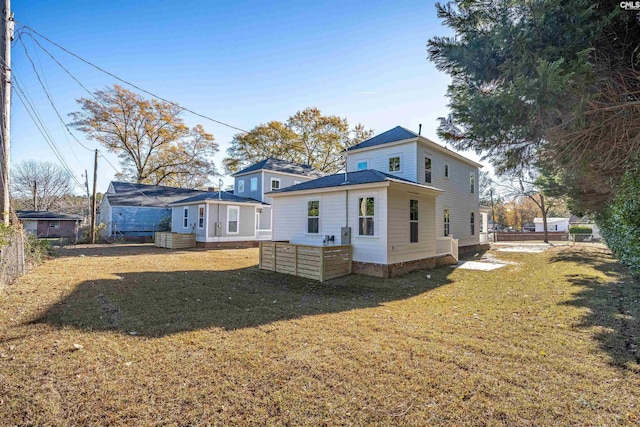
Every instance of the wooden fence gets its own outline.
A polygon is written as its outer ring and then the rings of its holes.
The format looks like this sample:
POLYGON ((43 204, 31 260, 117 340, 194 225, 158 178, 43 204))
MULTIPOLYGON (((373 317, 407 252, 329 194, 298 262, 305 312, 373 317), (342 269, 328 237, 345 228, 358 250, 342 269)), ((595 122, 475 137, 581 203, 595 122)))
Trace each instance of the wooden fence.
POLYGON ((312 246, 286 243, 282 242, 260 242, 259 268, 303 277, 323 282, 335 278, 350 274, 352 270, 352 253, 350 245, 328 246, 312 246))
POLYGON ((195 234, 185 234, 169 232, 155 232, 155 236, 154 241, 155 246, 160 247, 172 249, 178 249, 191 248, 196 246, 196 238, 195 234))

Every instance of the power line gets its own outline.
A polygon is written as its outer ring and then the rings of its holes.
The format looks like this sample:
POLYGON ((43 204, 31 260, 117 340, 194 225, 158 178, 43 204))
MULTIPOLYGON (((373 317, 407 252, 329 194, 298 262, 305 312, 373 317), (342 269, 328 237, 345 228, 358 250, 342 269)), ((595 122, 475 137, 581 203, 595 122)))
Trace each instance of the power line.
POLYGON ((213 118, 196 112, 180 105, 172 101, 166 99, 124 79, 123 79, 91 62, 72 52, 41 34, 32 28, 24 24, 20 24, 24 30, 28 30, 38 36, 62 50, 68 54, 74 57, 96 69, 116 79, 121 82, 130 86, 138 90, 170 104, 182 110, 224 126, 233 129, 246 133, 248 133, 248 131, 213 118))

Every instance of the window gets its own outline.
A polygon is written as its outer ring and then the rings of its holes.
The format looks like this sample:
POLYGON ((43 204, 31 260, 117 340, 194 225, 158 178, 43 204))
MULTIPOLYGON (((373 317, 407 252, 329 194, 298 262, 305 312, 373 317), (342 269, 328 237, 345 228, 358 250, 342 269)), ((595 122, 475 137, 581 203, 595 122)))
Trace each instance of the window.
POLYGON ((449 166, 450 165, 446 164, 444 166, 444 175, 447 179, 449 176, 449 166))
POLYGON ((255 192, 253 191, 257 191, 258 184, 257 183, 258 180, 257 177, 253 177, 255 178, 251 178, 250 183, 250 191, 255 192))
POLYGON ((425 157, 425 183, 431 183, 432 181, 432 159, 428 157, 425 157))
POLYGON ((238 183, 238 192, 240 193, 244 192, 244 180, 239 180, 238 183))
POLYGON ((445 209, 444 212, 444 236, 449 236, 450 232, 450 211, 447 209, 445 209))
POLYGON ((271 178, 271 190, 276 190, 280 189, 280 179, 275 178, 271 178))
POLYGON ((50 221, 50 228, 57 229, 60 227, 60 221, 50 221))
POLYGON ((374 236, 374 219, 375 203, 373 197, 368 197, 366 198, 359 198, 359 207, 358 211, 359 221, 359 235, 364 236, 374 236))
POLYGON ((414 243, 418 242, 418 200, 410 200, 410 216, 409 220, 410 224, 410 243, 414 243))
POLYGON ((470 182, 470 192, 471 194, 475 193, 475 175, 472 171, 470 174, 469 180, 470 178, 469 184, 470 182))
POLYGON ((189 208, 185 206, 183 209, 183 228, 188 228, 188 222, 189 212, 189 208))
POLYGON ((368 168, 368 161, 361 161, 357 163, 357 169, 358 171, 363 170, 367 170, 368 168))
POLYGON ((470 214, 470 231, 472 236, 475 235, 475 214, 476 213, 472 212, 470 214))
POLYGON ((198 208, 198 228, 203 230, 205 222, 204 216, 205 218, 205 209, 204 205, 199 205, 198 208))
POLYGON ((308 201, 308 226, 307 233, 312 234, 319 234, 319 200, 308 201))
POLYGON ((388 167, 389 172, 393 172, 400 171, 401 169, 401 165, 400 156, 394 156, 389 158, 389 169, 388 167))
POLYGON ((235 234, 239 233, 239 206, 227 206, 227 234, 235 234))

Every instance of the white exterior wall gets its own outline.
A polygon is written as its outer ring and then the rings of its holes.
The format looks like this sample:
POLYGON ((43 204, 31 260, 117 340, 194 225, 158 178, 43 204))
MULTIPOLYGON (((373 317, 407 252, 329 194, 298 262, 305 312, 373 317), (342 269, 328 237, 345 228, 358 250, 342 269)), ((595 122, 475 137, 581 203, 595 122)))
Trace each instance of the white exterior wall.
MULTIPOLYGON (((569 228, 569 218, 559 220, 547 220, 547 225, 548 231, 568 232, 569 228)), ((534 218, 535 226, 535 232, 544 232, 544 225, 542 222, 542 218, 534 218), (536 220, 540 220, 539 224, 536 220)))
POLYGON ((197 205, 191 205, 187 206, 189 211, 188 218, 188 227, 186 228, 183 227, 184 211, 185 206, 176 206, 172 207, 171 231, 174 232, 184 234, 190 234, 194 232, 194 226, 197 230, 197 205))
POLYGON ((347 172, 357 171, 357 164, 362 161, 368 161, 368 169, 373 169, 392 174, 405 179, 415 181, 417 174, 417 165, 416 154, 417 142, 410 142, 402 144, 389 146, 383 145, 379 146, 374 149, 366 149, 349 151, 347 159, 347 172), (389 172, 389 158, 397 156, 398 154, 401 158, 401 169, 397 172, 389 172))
POLYGON ((335 236, 334 244, 340 245, 341 226, 351 226, 353 255, 353 261, 387 264, 387 189, 383 188, 362 190, 344 190, 332 192, 319 193, 315 195, 284 195, 272 198, 273 236, 273 241, 289 241, 294 244, 321 245, 326 234, 335 236), (375 197, 374 236, 358 236, 358 199, 365 197, 375 197), (307 212, 308 202, 313 200, 320 200, 319 227, 319 234, 307 234, 307 212), (346 217, 347 213, 347 193, 348 195, 348 222, 346 217))
POLYGON ((479 204, 479 169, 444 153, 435 150, 419 143, 417 151, 417 177, 417 183, 430 185, 446 192, 436 198, 435 213, 436 237, 444 237, 444 209, 450 209, 450 232, 459 242, 459 246, 479 244, 480 219, 479 204), (432 161, 432 178, 431 183, 425 183, 425 157, 430 157, 432 161), (470 194, 469 176, 472 171, 475 175, 475 192, 470 194), (471 233, 470 220, 471 212, 474 212, 475 220, 475 232, 472 237, 471 233), (445 164, 449 165, 449 177, 444 177, 445 164))
POLYGON ((391 186, 388 192, 388 264, 434 257, 436 253, 435 229, 436 225, 435 213, 437 197, 414 193, 391 186), (418 243, 410 243, 410 200, 418 200, 418 243))

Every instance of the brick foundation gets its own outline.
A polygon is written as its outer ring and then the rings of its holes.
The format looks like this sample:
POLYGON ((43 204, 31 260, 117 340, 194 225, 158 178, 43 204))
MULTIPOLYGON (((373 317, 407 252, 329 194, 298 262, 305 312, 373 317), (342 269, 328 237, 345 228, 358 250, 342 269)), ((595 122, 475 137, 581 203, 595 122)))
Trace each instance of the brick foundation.
POLYGON ((236 242, 196 242, 196 247, 200 248, 213 249, 233 249, 254 248, 259 246, 259 241, 238 241, 236 242))
POLYGON ((488 242, 484 244, 479 244, 459 247, 458 252, 459 250, 458 257, 462 258, 469 255, 473 255, 476 253, 483 253, 489 250, 491 246, 488 242))
POLYGON ((456 265, 456 260, 451 256, 444 256, 440 257, 434 257, 392 264, 378 264, 352 261, 352 273, 384 278, 389 278, 401 276, 416 270, 432 269, 436 267, 448 265, 456 265))

